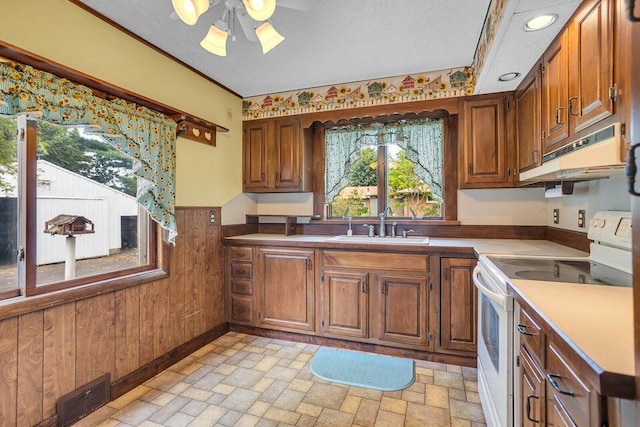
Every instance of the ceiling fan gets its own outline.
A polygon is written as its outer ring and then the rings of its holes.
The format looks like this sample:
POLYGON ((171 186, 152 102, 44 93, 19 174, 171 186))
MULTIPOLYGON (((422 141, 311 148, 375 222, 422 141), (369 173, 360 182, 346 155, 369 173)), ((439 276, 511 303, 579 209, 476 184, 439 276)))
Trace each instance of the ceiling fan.
MULTIPOLYGON (((276 6, 303 11, 309 11, 318 0, 276 0, 260 0, 224 0, 225 11, 222 16, 211 25, 208 32, 200 44, 203 48, 212 53, 221 56, 226 56, 226 41, 231 34, 232 43, 236 41, 236 35, 235 28, 237 20, 246 38, 250 41, 260 41, 264 55, 285 39, 274 27, 269 20, 275 11, 276 6)), ((172 0, 174 11, 178 18, 188 25, 195 25, 199 18, 212 7, 220 4, 223 0, 172 0)))

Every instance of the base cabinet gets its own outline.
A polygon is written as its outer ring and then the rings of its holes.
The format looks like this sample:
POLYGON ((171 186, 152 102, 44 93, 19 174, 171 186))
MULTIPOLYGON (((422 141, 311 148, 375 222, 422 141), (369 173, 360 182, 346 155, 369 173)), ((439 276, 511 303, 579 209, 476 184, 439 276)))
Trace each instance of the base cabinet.
POLYGON ((378 279, 380 294, 379 314, 380 330, 379 340, 411 344, 422 346, 427 345, 432 333, 427 332, 428 296, 428 277, 412 276, 397 274, 379 274, 378 279))
POLYGON ((324 285, 322 293, 323 309, 321 326, 325 336, 331 336, 340 338, 347 337, 366 338, 369 334, 369 326, 368 322, 369 312, 369 284, 368 280, 369 274, 365 272, 354 272, 326 271, 323 276, 324 285))
POLYGON ((257 326, 299 332, 311 332, 315 331, 314 300, 315 287, 314 282, 314 250, 304 250, 259 248, 257 252, 258 260, 257 264, 259 273, 257 326))
POLYGON ((546 426, 596 426, 607 425, 602 406, 604 401, 578 367, 576 360, 563 344, 550 338, 547 332, 549 328, 536 314, 531 308, 522 305, 515 311, 520 314, 516 319, 516 327, 520 345, 516 363, 517 367, 516 380, 517 385, 515 406, 518 414, 517 425, 521 427, 546 426))
POLYGON ((477 288, 473 285, 472 273, 476 263, 476 259, 466 258, 441 258, 440 303, 440 325, 439 348, 445 351, 476 353, 477 349, 477 288))

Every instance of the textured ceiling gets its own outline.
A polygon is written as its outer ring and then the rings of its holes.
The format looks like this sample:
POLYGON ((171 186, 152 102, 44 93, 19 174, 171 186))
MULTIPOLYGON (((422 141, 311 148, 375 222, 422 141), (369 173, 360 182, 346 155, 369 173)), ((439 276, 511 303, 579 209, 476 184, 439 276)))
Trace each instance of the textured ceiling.
MULTIPOLYGON (((279 6, 270 21, 287 40, 263 56, 259 42, 248 42, 238 25, 236 43, 227 42, 227 57, 215 56, 201 48, 199 44, 212 22, 220 18, 224 10, 224 4, 216 5, 204 14, 194 27, 170 18, 172 10, 171 0, 81 0, 86 5, 235 92, 244 97, 313 87, 440 70, 471 65, 490 0, 297 0, 314 4, 310 11, 302 12, 279 6)), ((566 21, 579 1, 564 0, 510 0, 505 19, 498 31, 495 46, 490 52, 479 82, 479 93, 514 89, 518 82, 494 84, 500 70, 527 72, 563 23, 543 32, 525 34, 518 20, 534 12, 561 8, 560 21, 566 21)))

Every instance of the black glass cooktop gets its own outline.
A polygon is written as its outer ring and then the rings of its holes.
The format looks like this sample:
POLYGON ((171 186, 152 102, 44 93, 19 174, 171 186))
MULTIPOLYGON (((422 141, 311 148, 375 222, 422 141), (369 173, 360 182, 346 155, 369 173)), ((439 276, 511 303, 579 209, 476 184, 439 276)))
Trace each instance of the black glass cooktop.
POLYGON ((623 271, 598 263, 588 260, 559 260, 536 258, 503 258, 489 256, 489 260, 510 279, 518 279, 544 281, 576 283, 620 286, 627 287, 632 287, 632 275, 623 271))

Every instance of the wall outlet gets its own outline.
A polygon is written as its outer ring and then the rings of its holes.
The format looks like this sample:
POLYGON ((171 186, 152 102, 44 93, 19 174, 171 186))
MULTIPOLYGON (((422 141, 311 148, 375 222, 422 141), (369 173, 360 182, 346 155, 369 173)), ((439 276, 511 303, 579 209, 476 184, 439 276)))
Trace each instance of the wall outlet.
POLYGON ((586 211, 584 210, 579 210, 578 213, 578 226, 579 228, 583 228, 585 227, 586 215, 586 211))
POLYGON ((559 209, 555 208, 557 209, 553 209, 553 223, 555 224, 559 224, 559 209))

